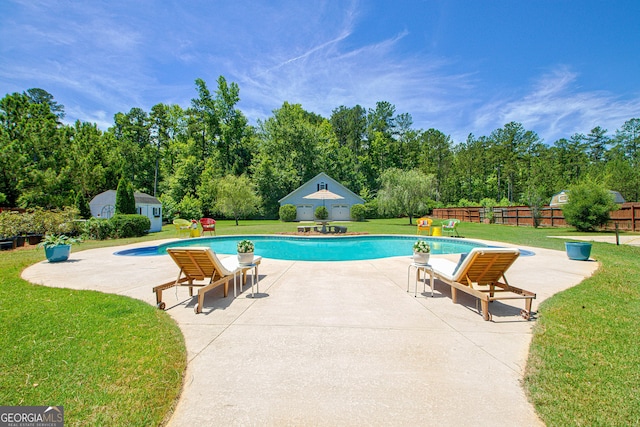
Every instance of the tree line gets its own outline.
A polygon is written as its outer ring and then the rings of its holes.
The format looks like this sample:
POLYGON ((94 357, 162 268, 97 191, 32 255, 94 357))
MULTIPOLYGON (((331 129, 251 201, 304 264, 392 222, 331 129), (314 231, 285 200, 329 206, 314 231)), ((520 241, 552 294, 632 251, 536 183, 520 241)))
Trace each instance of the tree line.
POLYGON ((538 204, 547 202, 553 194, 574 184, 593 181, 620 192, 627 201, 638 201, 640 189, 640 118, 631 118, 611 133, 597 125, 586 134, 577 133, 547 144, 533 131, 516 122, 511 122, 485 136, 469 135, 465 141, 454 142, 451 137, 436 129, 415 129, 410 113, 398 113, 391 103, 381 100, 373 108, 338 106, 328 118, 305 110, 301 105, 285 102, 267 118, 252 126, 237 105, 240 100, 240 87, 220 76, 213 92, 201 78, 195 81, 196 93, 189 106, 157 104, 147 111, 137 107, 115 114, 113 125, 103 132, 95 123, 77 121, 71 125, 63 123, 65 109, 45 90, 36 88, 4 96, 0 102, 0 206, 57 208, 72 205, 79 193, 88 200, 100 192, 115 188, 122 177, 126 178, 136 190, 157 196, 162 202, 168 217, 177 212, 190 212, 216 216, 225 211, 219 202, 219 194, 229 188, 240 188, 251 193, 262 217, 277 218, 280 199, 320 172, 325 172, 374 205, 383 184, 381 177, 390 170, 419 172, 428 178, 430 199, 423 205, 425 209, 441 206, 480 204, 484 200, 514 204, 538 204))

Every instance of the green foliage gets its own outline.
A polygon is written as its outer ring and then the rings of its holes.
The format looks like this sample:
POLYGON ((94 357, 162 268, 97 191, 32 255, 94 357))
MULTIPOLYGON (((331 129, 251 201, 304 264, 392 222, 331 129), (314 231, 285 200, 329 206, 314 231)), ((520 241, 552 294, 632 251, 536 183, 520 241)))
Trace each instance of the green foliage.
POLYGON ((126 178, 122 177, 119 182, 116 192, 115 210, 116 214, 135 214, 136 212, 134 193, 133 188, 130 183, 126 178))
POLYGON ((388 218, 391 216, 386 216, 381 213, 381 209, 379 207, 377 198, 373 199, 365 202, 365 208, 366 212, 365 217, 370 219, 379 218, 388 218))
POLYGON ((326 220, 330 214, 325 206, 317 206, 314 213, 315 214, 315 218, 319 220, 326 220))
POLYGON ((496 205, 497 207, 497 203, 494 199, 490 198, 483 198, 479 203, 480 206, 484 208, 484 218, 489 220, 490 224, 494 222, 494 213, 493 209, 496 205))
POLYGON ((147 234, 151 226, 150 220, 147 216, 134 214, 117 214, 110 218, 109 220, 111 228, 111 237, 118 239, 119 238, 139 237, 147 234))
POLYGON ((228 175, 218 181, 218 200, 216 206, 223 214, 234 219, 237 226, 239 218, 245 218, 258 212, 261 200, 256 191, 255 187, 248 177, 244 176, 237 177, 232 175, 228 175))
POLYGON ((367 211, 365 205, 361 204, 355 204, 351 206, 350 213, 351 218, 355 221, 365 221, 367 211))
POLYGON ((6 211, 0 212, 0 236, 8 237, 30 233, 37 234, 78 234, 80 223, 74 221, 77 215, 77 210, 74 208, 66 208, 62 211, 58 210, 49 211, 38 208, 21 213, 6 211))
MULTIPOLYGON (((380 179, 387 170, 396 169, 407 172, 416 169, 431 177, 431 193, 410 215, 422 215, 438 204, 444 206, 464 206, 485 198, 500 200, 500 206, 526 201, 526 193, 534 187, 545 200, 556 192, 590 176, 621 192, 628 202, 640 199, 640 119, 629 119, 611 136, 597 125, 587 135, 573 134, 547 145, 517 122, 510 122, 486 136, 469 135, 466 141, 458 142, 436 129, 414 129, 410 113, 396 113, 395 106, 386 101, 378 101, 373 108, 340 106, 326 119, 295 104, 285 103, 257 126, 251 126, 238 108, 240 87, 221 76, 216 80, 217 90, 209 90, 206 82, 198 78, 195 83, 196 94, 188 108, 172 105, 157 104, 148 112, 136 107, 115 115, 113 126, 103 133, 94 123, 63 124, 64 107, 43 89, 33 88, 21 93, 7 94, 0 102, 0 205, 30 208, 58 209, 75 204, 74 195, 81 194, 87 197, 117 187, 119 178, 126 177, 135 189, 159 196, 163 202, 166 219, 171 219, 186 195, 201 201, 200 210, 208 215, 219 215, 217 183, 225 175, 246 176, 255 186, 261 215, 271 218, 278 217, 280 199, 323 170, 354 192, 366 196, 367 218, 398 216, 398 207, 391 209, 380 179), (382 194, 382 204, 375 198, 382 194)), ((118 209, 119 213, 136 213, 131 209, 118 209)), ((85 210, 78 205, 82 218, 87 216, 85 210)))
POLYGON ((454 204, 454 206, 461 207, 471 207, 478 206, 478 203, 471 201, 465 198, 463 198, 459 200, 457 204, 454 204))
POLYGON ((172 196, 166 193, 159 197, 162 207, 163 219, 170 222, 174 218, 179 216, 178 213, 179 213, 178 202, 175 201, 172 196))
POLYGON ((104 240, 109 238, 112 234, 112 228, 110 219, 98 218, 91 218, 85 223, 84 230, 84 235, 89 239, 100 240, 104 240))
POLYGON ((385 171, 380 178, 382 187, 378 195, 378 206, 381 212, 397 216, 403 215, 409 217, 409 223, 411 223, 412 218, 427 210, 430 202, 435 194, 434 176, 425 174, 417 170, 404 171, 396 168, 392 168, 385 171))
POLYGON ((177 206, 177 212, 179 213, 179 217, 186 219, 200 219, 202 216, 202 209, 201 205, 200 200, 193 196, 189 195, 185 195, 177 206))
POLYGON ((83 192, 79 192, 76 197, 75 202, 75 206, 79 213, 81 219, 87 219, 91 218, 91 213, 89 204, 83 192))
POLYGON ((4 211, 0 213, 0 238, 7 238, 19 235, 23 227, 22 222, 22 215, 14 212, 4 211))
POLYGON ((505 198, 502 198, 498 203, 497 206, 504 207, 512 206, 514 204, 508 200, 510 199, 505 198))
POLYGON ((530 208, 532 216, 533 224, 534 228, 538 228, 542 220, 542 210, 545 203, 545 199, 542 195, 540 191, 532 190, 524 194, 525 202, 530 208))
POLYGON ((614 199, 607 189, 593 182, 587 182, 570 187, 569 192, 569 199, 567 203, 561 207, 567 224, 574 226, 579 231, 593 231, 598 227, 605 225, 610 219, 610 211, 618 209, 614 199))
POLYGON ((290 222, 295 221, 295 220, 297 216, 297 209, 295 205, 290 204, 286 204, 282 206, 281 206, 279 210, 279 217, 281 221, 286 222, 290 222))
POLYGON ((47 234, 43 239, 37 246, 47 248, 64 245, 69 245, 79 243, 82 239, 72 237, 62 234, 47 234))

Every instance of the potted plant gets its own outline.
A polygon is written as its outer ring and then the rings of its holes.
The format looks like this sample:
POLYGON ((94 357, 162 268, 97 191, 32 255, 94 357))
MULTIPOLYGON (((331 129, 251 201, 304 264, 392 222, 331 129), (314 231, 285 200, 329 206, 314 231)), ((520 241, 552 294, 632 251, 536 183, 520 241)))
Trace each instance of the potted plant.
POLYGON ((413 246, 413 259, 416 264, 428 264, 429 259, 430 255, 430 245, 424 240, 417 240, 413 246))
POLYGON ((78 243, 79 239, 66 236, 62 234, 47 234, 39 245, 40 247, 44 247, 46 256, 48 261, 53 263, 56 262, 66 261, 69 257, 71 248, 71 244, 78 243))
POLYGON ((239 264, 244 265, 248 265, 252 264, 254 255, 254 249, 255 247, 253 242, 245 239, 238 242, 237 246, 238 258, 239 264))

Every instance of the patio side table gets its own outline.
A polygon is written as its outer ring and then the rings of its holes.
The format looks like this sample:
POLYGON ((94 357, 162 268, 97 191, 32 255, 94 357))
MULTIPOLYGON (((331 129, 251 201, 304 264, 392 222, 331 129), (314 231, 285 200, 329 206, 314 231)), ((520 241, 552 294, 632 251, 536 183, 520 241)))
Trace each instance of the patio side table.
POLYGON ((259 282, 258 267, 258 263, 253 263, 251 264, 245 264, 241 265, 241 267, 243 274, 248 271, 250 271, 252 276, 251 283, 251 298, 255 298, 254 289, 255 284, 257 293, 259 293, 259 282))
POLYGON ((426 281, 427 273, 429 274, 430 278, 431 297, 433 297, 434 291, 434 272, 432 266, 428 264, 419 264, 412 262, 408 267, 407 288, 407 292, 409 292, 411 273, 412 268, 415 269, 414 290, 414 297, 417 297, 417 289, 420 270, 424 273, 423 279, 423 292, 427 291, 426 290, 426 281))

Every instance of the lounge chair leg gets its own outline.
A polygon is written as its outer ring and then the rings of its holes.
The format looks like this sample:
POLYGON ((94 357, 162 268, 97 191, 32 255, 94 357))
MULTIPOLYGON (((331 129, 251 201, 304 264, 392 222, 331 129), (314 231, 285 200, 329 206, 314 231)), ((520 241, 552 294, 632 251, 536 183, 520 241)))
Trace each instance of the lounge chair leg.
POLYGON ((194 308, 195 313, 197 314, 201 313, 203 305, 204 299, 204 292, 198 292, 198 302, 196 306, 194 308))
POLYGON ((530 320, 531 316, 532 299, 526 299, 525 302, 525 309, 520 312, 521 316, 526 320, 530 320))
POLYGON ((487 300, 481 300, 481 304, 483 317, 485 321, 489 321, 491 317, 490 313, 489 312, 489 305, 487 300))
POLYGON ((453 303, 457 303, 457 289, 455 287, 451 286, 451 298, 453 303))

